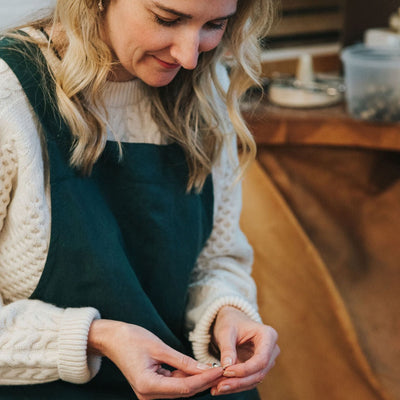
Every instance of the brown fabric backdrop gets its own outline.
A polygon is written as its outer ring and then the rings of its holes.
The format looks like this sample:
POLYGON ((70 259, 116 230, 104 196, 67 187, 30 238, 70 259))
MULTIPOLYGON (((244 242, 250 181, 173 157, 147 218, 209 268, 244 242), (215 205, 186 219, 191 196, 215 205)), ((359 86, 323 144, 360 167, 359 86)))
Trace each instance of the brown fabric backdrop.
POLYGON ((280 335, 279 341, 282 351, 276 366, 260 387, 263 400, 357 400, 400 399, 400 238, 400 157, 398 153, 359 150, 343 148, 289 147, 260 148, 258 161, 249 172, 243 186, 244 204, 242 218, 242 226, 255 250, 254 276, 258 285, 260 309, 265 322, 275 327, 280 335))

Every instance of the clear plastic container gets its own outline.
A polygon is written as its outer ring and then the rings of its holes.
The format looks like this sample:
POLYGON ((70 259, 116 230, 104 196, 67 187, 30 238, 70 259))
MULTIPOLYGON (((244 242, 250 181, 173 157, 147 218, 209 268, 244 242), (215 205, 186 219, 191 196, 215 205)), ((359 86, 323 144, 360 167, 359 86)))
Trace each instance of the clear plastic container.
POLYGON ((400 48, 382 47, 371 47, 360 44, 345 48, 342 52, 341 56, 344 66, 347 105, 349 113, 355 118, 365 120, 387 122, 400 122, 400 48))

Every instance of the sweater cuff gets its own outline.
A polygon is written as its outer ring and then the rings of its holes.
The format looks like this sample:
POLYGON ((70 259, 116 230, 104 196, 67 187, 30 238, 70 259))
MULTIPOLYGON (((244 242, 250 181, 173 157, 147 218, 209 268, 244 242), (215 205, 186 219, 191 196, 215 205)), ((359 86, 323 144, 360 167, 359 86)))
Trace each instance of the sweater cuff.
POLYGON ((245 313, 248 317, 257 322, 262 322, 257 310, 254 306, 242 297, 234 296, 227 296, 216 299, 207 309, 196 325, 195 329, 189 333, 189 339, 192 344, 193 354, 198 361, 204 363, 213 363, 218 361, 209 351, 209 347, 211 339, 210 329, 220 309, 224 306, 228 305, 236 308, 245 313))
POLYGON ((87 382, 95 376, 100 369, 101 361, 101 356, 91 355, 87 356, 87 343, 89 328, 94 319, 100 319, 100 314, 95 308, 67 308, 64 313, 60 329, 58 345, 59 356, 58 363, 58 371, 60 379, 72 383, 81 384, 87 382))

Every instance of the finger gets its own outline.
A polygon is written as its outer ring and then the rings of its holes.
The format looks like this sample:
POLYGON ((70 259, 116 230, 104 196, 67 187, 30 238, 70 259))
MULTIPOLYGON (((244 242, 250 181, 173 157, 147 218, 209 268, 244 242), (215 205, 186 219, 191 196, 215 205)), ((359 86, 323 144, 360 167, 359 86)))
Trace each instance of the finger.
POLYGON ((214 396, 221 395, 225 395, 232 394, 236 393, 249 391, 256 388, 259 385, 257 384, 238 389, 233 389, 228 385, 219 391, 217 390, 212 389, 210 393, 214 396))
POLYGON ((270 327, 265 327, 264 332, 259 340, 255 341, 254 355, 244 363, 236 364, 228 368, 224 372, 224 376, 229 377, 245 377, 257 373, 257 371, 264 370, 267 366, 271 358, 275 359, 280 351, 276 343, 278 336, 275 330, 270 327))
POLYGON ((220 352, 220 358, 221 366, 225 369, 230 366, 236 363, 237 359, 236 345, 237 341, 237 336, 236 332, 232 329, 226 329, 221 332, 220 337, 224 337, 224 340, 219 340, 218 345, 220 352))
POLYGON ((280 349, 279 346, 275 345, 272 351, 271 355, 266 357, 262 355, 258 354, 255 355, 244 363, 235 365, 228 370, 224 370, 224 376, 229 378, 238 377, 242 377, 251 376, 258 373, 260 371, 265 371, 266 374, 275 364, 275 360, 280 353, 280 349))
POLYGON ((202 374, 198 374, 185 377, 166 377, 158 374, 158 380, 152 379, 147 379, 141 387, 136 387, 134 391, 145 396, 155 396, 158 398, 166 398, 189 397, 199 392, 201 392, 215 385, 216 382, 221 378, 223 370, 220 366, 219 368, 213 368, 203 372, 202 374))
POLYGON ((261 383, 268 371, 266 367, 265 369, 259 371, 255 374, 242 378, 231 378, 225 379, 220 381, 216 387, 213 387, 212 393, 216 393, 220 394, 231 393, 249 390, 255 387, 261 383))
POLYGON ((183 378, 184 377, 191 376, 182 371, 178 370, 174 370, 171 375, 173 377, 183 378))
POLYGON ((167 346, 163 346, 162 350, 156 356, 157 360, 162 363, 169 365, 190 375, 197 374, 201 373, 207 370, 212 368, 212 366, 206 364, 200 363, 194 359, 167 346))
POLYGON ((216 386, 212 388, 212 393, 217 394, 227 394, 250 390, 254 388, 259 384, 260 384, 267 374, 273 367, 275 364, 275 358, 279 355, 280 351, 279 346, 276 345, 275 348, 266 368, 254 374, 244 378, 232 378, 224 379, 220 380, 216 386))
POLYGON ((280 347, 277 345, 275 345, 275 346, 270 359, 267 366, 267 372, 268 372, 274 367, 276 358, 279 356, 280 352, 280 347))

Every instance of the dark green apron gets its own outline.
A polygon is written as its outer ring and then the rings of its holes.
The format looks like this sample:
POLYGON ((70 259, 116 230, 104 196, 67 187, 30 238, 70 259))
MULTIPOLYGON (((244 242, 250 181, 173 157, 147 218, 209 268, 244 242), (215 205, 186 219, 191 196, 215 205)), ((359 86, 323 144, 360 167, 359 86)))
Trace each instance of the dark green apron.
MULTIPOLYGON (((213 195, 212 178, 208 178, 201 193, 186 193, 188 170, 183 150, 176 144, 161 146, 149 144, 123 143, 123 158, 120 162, 117 143, 107 142, 104 152, 96 164, 90 177, 84 177, 68 165, 71 134, 48 98, 54 96, 53 85, 48 75, 36 67, 46 63, 37 46, 29 45, 30 51, 38 63, 34 63, 20 52, 11 50, 8 46, 19 47, 17 43, 2 39, 0 57, 7 62, 18 78, 42 125, 45 134, 50 167, 51 203, 51 235, 48 256, 42 276, 37 287, 31 297, 62 307, 94 307, 100 311, 102 318, 117 320, 139 325, 151 331, 171 347, 190 355, 191 351, 184 330, 184 318, 190 274, 198 256, 211 232, 213 220, 213 195)), ((61 381, 37 385, 0 387, 0 399, 135 399, 133 391, 119 370, 104 357, 101 370, 93 380, 83 385, 76 385, 61 381)), ((258 399, 257 393, 253 392, 222 397, 231 399, 258 399)), ((212 399, 208 392, 195 396, 201 399, 212 399)))

